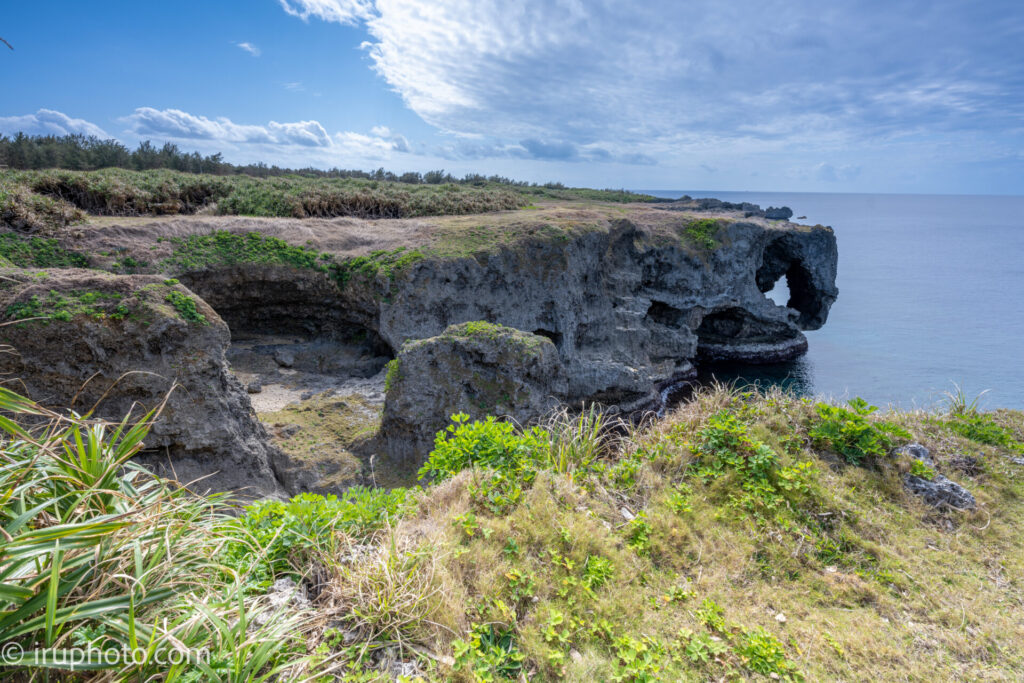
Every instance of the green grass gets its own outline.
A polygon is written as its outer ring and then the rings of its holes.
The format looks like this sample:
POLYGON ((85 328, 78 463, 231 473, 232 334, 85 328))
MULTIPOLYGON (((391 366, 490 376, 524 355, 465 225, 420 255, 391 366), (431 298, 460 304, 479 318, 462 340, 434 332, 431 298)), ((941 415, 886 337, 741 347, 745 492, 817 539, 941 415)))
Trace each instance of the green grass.
MULTIPOLYGON (((639 426, 609 420, 593 408, 577 418, 564 414, 528 431, 492 418, 472 423, 461 415, 441 434, 424 469, 424 489, 353 490, 338 498, 304 495, 287 502, 258 502, 233 519, 221 517, 215 503, 180 495, 159 506, 144 495, 107 494, 126 475, 150 483, 146 491, 168 491, 122 461, 136 441, 106 455, 89 443, 121 444, 122 437, 55 441, 70 444, 80 471, 102 481, 84 499, 65 474, 57 477, 59 447, 42 459, 17 431, 2 452, 10 466, 0 468, 6 526, 14 541, 0 541, 0 575, 42 553, 50 559, 64 550, 50 530, 56 527, 83 543, 86 531, 66 526, 84 515, 114 515, 119 536, 102 526, 104 570, 140 577, 138 566, 161 568, 144 577, 147 598, 130 617, 130 582, 91 582, 103 593, 59 592, 50 636, 41 599, 33 627, 12 637, 38 645, 71 632, 126 640, 130 619, 145 625, 168 614, 174 635, 190 645, 212 640, 212 620, 195 611, 198 599, 234 625, 273 580, 288 576, 310 587, 306 626, 291 626, 301 613, 288 606, 272 620, 283 646, 269 650, 261 672, 290 663, 311 680, 343 671, 349 680, 375 680, 393 655, 415 664, 424 680, 589 680, 634 681, 774 680, 1011 680, 1024 664, 1016 611, 1024 590, 1014 578, 1024 572, 1020 540, 1024 485, 1013 447, 1024 435, 1024 413, 973 413, 998 428, 961 434, 946 423, 951 417, 918 412, 878 414, 858 400, 834 410, 780 393, 746 393, 709 388, 662 420, 639 426), (910 440, 926 444, 937 461, 934 470, 964 484, 979 498, 977 512, 936 511, 903 490, 904 473, 929 474, 893 449, 910 440), (142 543, 141 566, 128 553, 135 539, 153 539, 171 529, 175 565, 151 559, 161 543, 142 543), (84 612, 105 596, 114 598, 109 613, 85 616, 61 608, 82 604, 84 612), (35 503, 45 504, 35 525, 11 523, 35 503), (970 474, 955 463, 965 451, 977 458, 970 474), (189 618, 195 630, 181 633, 189 618)), ((14 582, 36 596, 48 592, 50 572, 35 569, 14 582)), ((68 572, 94 565, 82 561, 96 546, 67 544, 68 572)), ((226 637, 217 659, 230 669, 254 651, 228 659, 235 646, 226 637)), ((0 410, 37 410, 9 394, 0 393, 0 410)), ((150 669, 132 669, 110 680, 146 677, 150 669)), ((253 645, 271 636, 264 630, 246 638, 253 645)), ((254 667, 228 680, 255 680, 254 667)))
POLYGON ((685 238, 691 243, 707 251, 713 250, 719 245, 715 238, 722 226, 722 221, 714 219, 699 219, 690 222, 685 226, 684 231, 685 238))
POLYGON ((186 271, 199 270, 213 266, 244 264, 274 264, 327 271, 331 256, 303 247, 294 246, 280 239, 254 232, 238 234, 221 230, 205 235, 194 235, 184 238, 170 238, 174 251, 162 264, 169 269, 186 271))
POLYGON ((124 302, 124 294, 90 291, 75 291, 63 293, 51 289, 45 296, 34 295, 26 301, 16 302, 8 306, 4 313, 9 320, 18 320, 30 318, 43 318, 56 321, 69 321, 76 316, 83 315, 98 319, 122 320, 132 312, 124 302))
POLYGON ((57 268, 76 267, 83 268, 88 267, 88 259, 83 255, 63 249, 56 239, 33 237, 25 237, 9 233, 1 233, 0 238, 0 256, 14 266, 25 268, 57 268))

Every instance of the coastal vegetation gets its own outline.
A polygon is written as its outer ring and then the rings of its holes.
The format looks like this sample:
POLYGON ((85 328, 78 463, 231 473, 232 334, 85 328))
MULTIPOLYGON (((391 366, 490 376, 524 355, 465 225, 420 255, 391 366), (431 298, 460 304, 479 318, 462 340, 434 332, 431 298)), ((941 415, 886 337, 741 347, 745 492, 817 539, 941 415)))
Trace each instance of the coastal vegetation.
POLYGON ((714 385, 660 420, 629 425, 592 408, 574 416, 560 411, 532 428, 456 414, 421 470, 420 488, 354 489, 339 497, 309 495, 252 504, 235 515, 223 496, 201 497, 151 476, 128 460, 144 443, 151 414, 138 424, 109 424, 52 413, 5 389, 0 389, 5 437, 1 455, 0 641, 17 643, 22 654, 11 674, 41 680, 47 667, 63 680, 439 680, 666 680, 1009 679, 1024 665, 1015 612, 1024 598, 1019 581, 1024 562, 1018 539, 1022 508, 1024 414, 1014 411, 981 412, 976 408, 880 413, 858 399, 842 406, 800 399, 775 390, 762 394, 714 385), (970 488, 979 501, 976 512, 931 508, 903 488, 902 477, 928 475, 942 472, 970 488), (139 662, 59 674, 58 652, 92 644, 96 653, 141 649, 139 662), (914 440, 935 454, 934 468, 899 453, 895 447, 914 440), (155 664, 169 650, 192 653, 173 668, 155 664))
POLYGON ((262 165, 236 166, 223 161, 219 155, 186 154, 170 143, 158 149, 146 141, 132 152, 116 141, 82 137, 19 136, 12 138, 0 136, 0 224, 24 231, 46 231, 81 222, 89 215, 118 216, 149 216, 206 213, 210 214, 300 218, 347 216, 382 218, 475 214, 528 207, 535 200, 595 200, 609 202, 655 201, 655 197, 619 190, 597 190, 565 187, 562 183, 530 184, 498 176, 471 174, 458 178, 442 171, 397 174, 380 170, 368 172, 350 170, 284 169, 262 165))

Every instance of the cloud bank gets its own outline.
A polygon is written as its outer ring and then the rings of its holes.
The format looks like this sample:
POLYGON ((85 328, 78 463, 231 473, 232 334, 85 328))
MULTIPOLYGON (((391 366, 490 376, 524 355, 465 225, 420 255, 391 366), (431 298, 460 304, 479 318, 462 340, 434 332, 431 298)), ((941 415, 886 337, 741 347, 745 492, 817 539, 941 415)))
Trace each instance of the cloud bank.
POLYGON ((416 114, 439 130, 478 142, 452 144, 447 154, 521 154, 533 159, 595 161, 603 154, 624 164, 679 159, 713 150, 721 157, 805 151, 824 155, 869 145, 884 147, 931 135, 962 142, 978 131, 1016 131, 1018 143, 1024 124, 1024 59, 1009 59, 1024 39, 1024 15, 1014 1, 994 0, 983 7, 954 1, 873 0, 825 5, 810 0, 656 3, 580 2, 576 0, 432 0, 280 0, 286 11, 302 19, 364 25, 371 38, 364 45, 374 68, 416 114))
POLYGON ((72 118, 60 112, 48 109, 40 109, 34 114, 19 116, 0 117, 0 134, 12 135, 21 132, 30 135, 47 135, 62 136, 74 134, 80 134, 102 138, 110 137, 102 128, 85 120, 72 118))

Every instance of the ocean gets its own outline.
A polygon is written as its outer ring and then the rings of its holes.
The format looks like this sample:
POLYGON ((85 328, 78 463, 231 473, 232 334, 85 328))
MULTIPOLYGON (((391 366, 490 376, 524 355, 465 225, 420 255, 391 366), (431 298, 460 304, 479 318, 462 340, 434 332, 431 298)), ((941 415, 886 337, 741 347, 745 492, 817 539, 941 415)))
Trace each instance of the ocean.
MULTIPOLYGON (((822 330, 807 332, 809 351, 804 357, 788 363, 765 366, 721 365, 703 369, 702 377, 783 385, 803 395, 831 397, 840 401, 859 396, 879 406, 932 407, 944 400, 944 394, 958 384, 971 397, 984 392, 982 407, 1024 409, 1024 196, 999 196, 853 194, 639 190, 661 197, 714 197, 731 202, 748 201, 765 207, 785 205, 793 209, 795 222, 833 226, 839 248, 838 297, 822 330)), ((784 303, 785 292, 775 291, 772 298, 784 303)))

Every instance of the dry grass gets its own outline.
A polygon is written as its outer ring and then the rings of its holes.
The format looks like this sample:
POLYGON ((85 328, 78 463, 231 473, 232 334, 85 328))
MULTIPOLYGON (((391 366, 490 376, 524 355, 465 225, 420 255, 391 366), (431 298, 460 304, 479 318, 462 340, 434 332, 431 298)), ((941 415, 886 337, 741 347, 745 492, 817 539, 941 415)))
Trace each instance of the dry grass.
MULTIPOLYGON (((608 680, 619 668, 617 637, 651 637, 682 659, 662 664, 655 680, 759 679, 740 652, 744 637, 760 628, 773 637, 806 680, 1015 680, 1024 661, 1021 583, 1024 555, 1019 542, 1023 505, 1022 468, 1011 464, 1006 453, 950 435, 930 413, 888 414, 934 452, 941 471, 972 489, 980 503, 977 512, 946 512, 929 509, 902 489, 899 463, 882 461, 863 468, 846 465, 836 455, 810 450, 807 432, 814 406, 776 392, 763 396, 742 396, 721 385, 702 392, 696 400, 617 444, 617 454, 594 459, 610 467, 632 452, 649 453, 629 486, 614 486, 609 477, 542 471, 519 504, 505 515, 491 515, 474 505, 469 486, 479 474, 466 472, 424 493, 416 514, 399 523, 393 544, 431 553, 422 606, 400 610, 431 626, 416 642, 434 654, 450 653, 454 637, 481 622, 515 630, 517 648, 526 655, 524 674, 537 679, 608 680), (743 415, 751 435, 769 445, 785 463, 812 461, 816 471, 804 512, 822 521, 810 528, 800 515, 758 519, 727 504, 729 481, 693 486, 688 511, 678 514, 670 505, 670 491, 695 464, 690 448, 711 416, 725 409, 743 415), (679 633, 711 633, 699 616, 706 598, 721 606, 732 650, 703 664, 684 657, 679 633), (574 583, 591 557, 607 558, 613 568, 610 580, 590 593, 574 583), (553 643, 546 633, 552 613, 577 616, 581 623, 569 627, 566 646, 553 643), (645 553, 629 546, 629 516, 643 512, 651 538, 645 553), (973 452, 982 464, 974 476, 953 469, 954 455, 973 452), (532 587, 526 596, 515 591, 511 576, 528 576, 532 587), (478 528, 469 536, 463 521, 472 512, 478 528), (607 624, 614 636, 593 635, 607 624), (823 541, 837 541, 829 556, 823 541), (552 655, 562 647, 569 656, 552 655)), ((1024 415, 1005 411, 999 417, 1020 433, 1024 415)), ((438 663, 434 676, 471 678, 465 670, 451 672, 438 663)), ((376 559, 373 573, 393 560, 376 559)))

